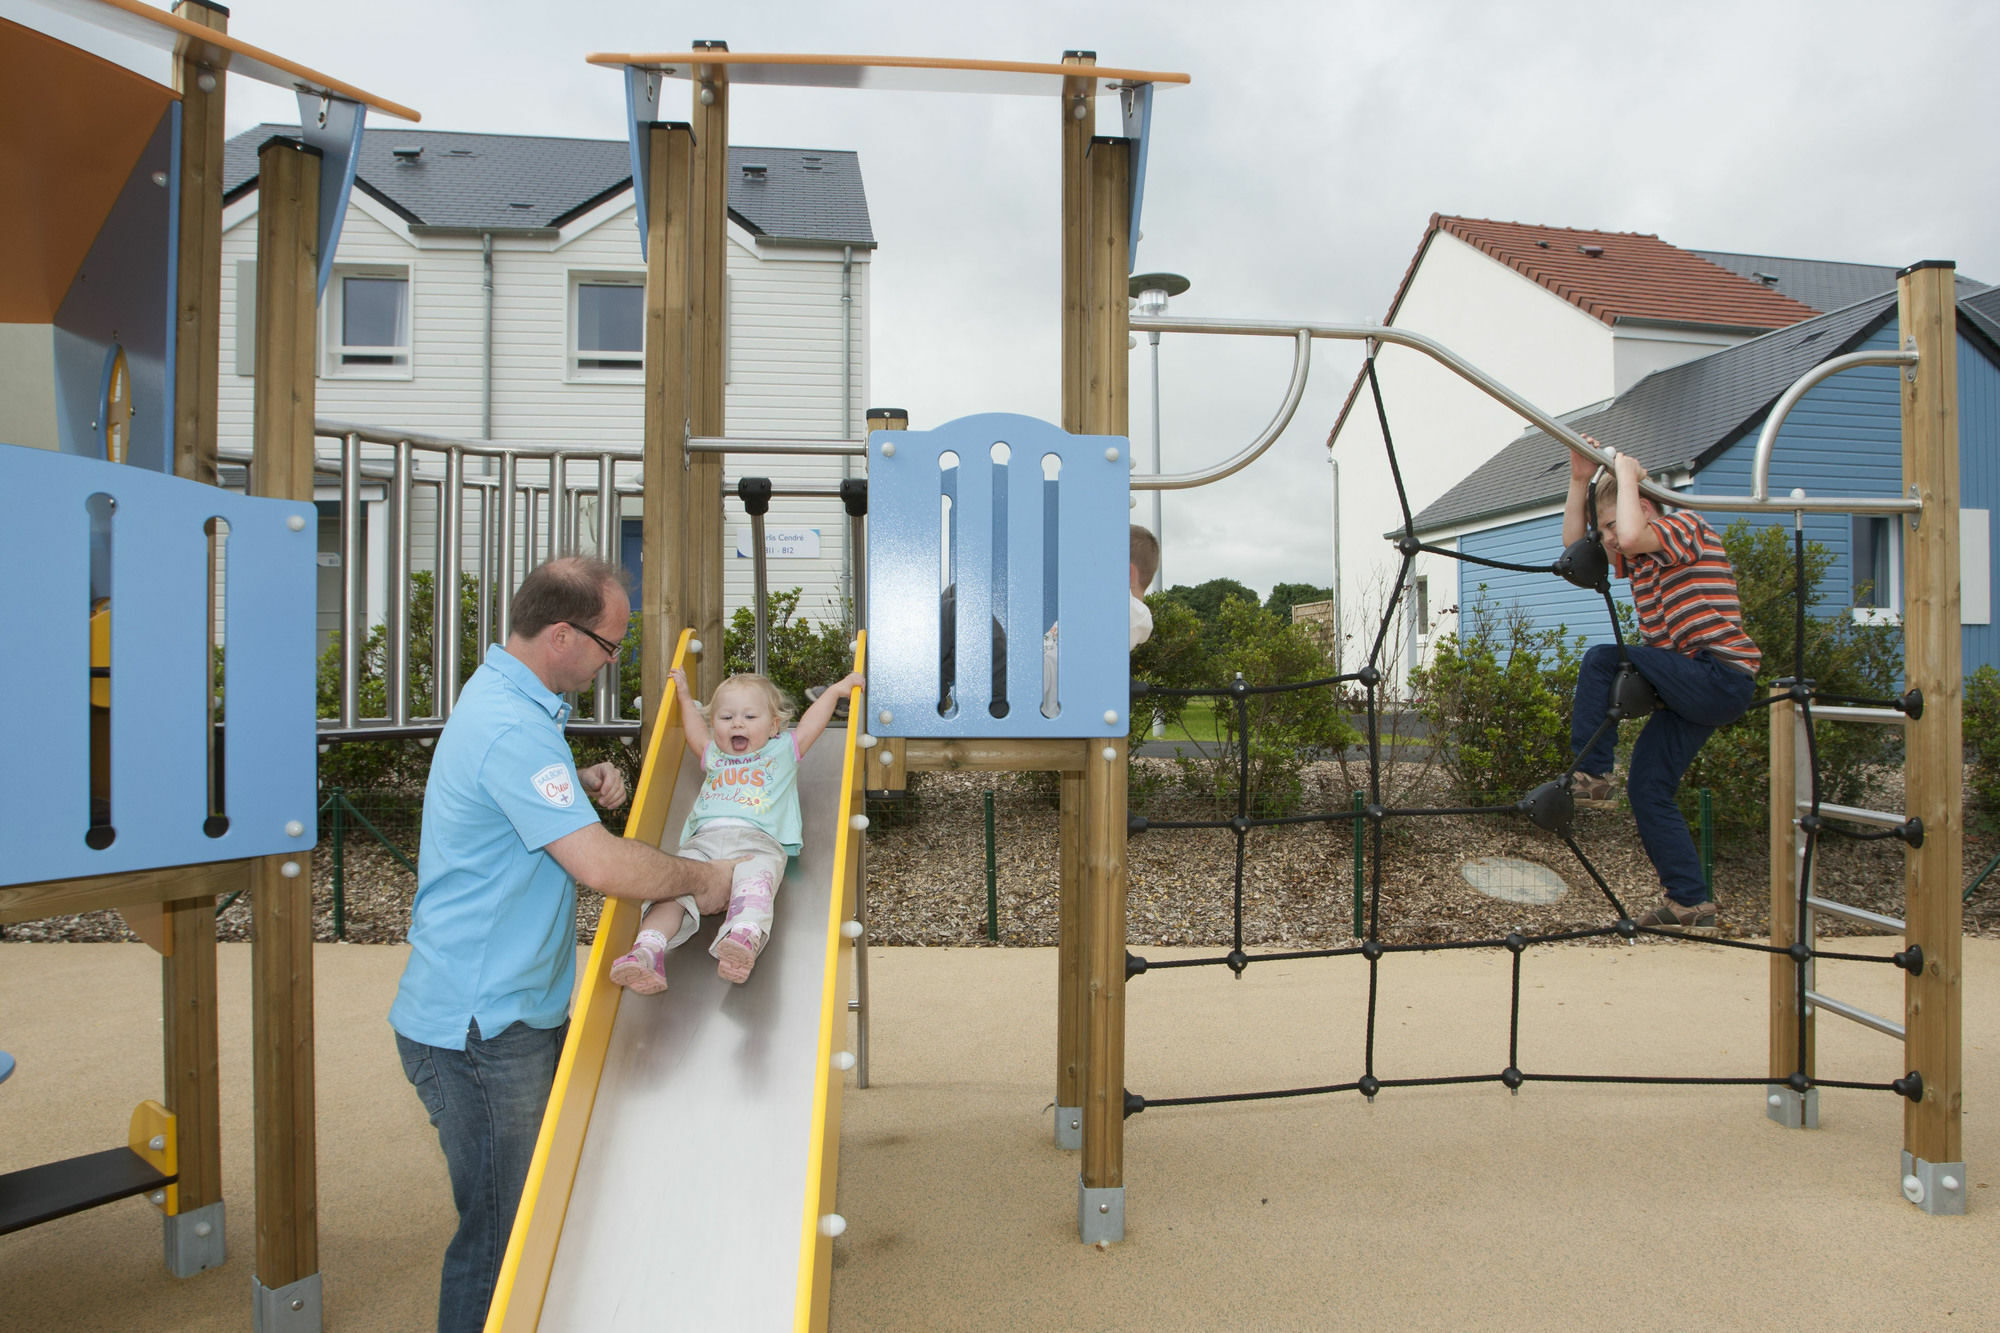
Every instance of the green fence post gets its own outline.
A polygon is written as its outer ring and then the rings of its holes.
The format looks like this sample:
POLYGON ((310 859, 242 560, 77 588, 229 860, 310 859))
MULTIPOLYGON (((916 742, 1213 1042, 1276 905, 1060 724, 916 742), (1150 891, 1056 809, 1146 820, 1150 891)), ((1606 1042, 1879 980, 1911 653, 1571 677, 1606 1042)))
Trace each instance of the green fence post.
POLYGON ((994 793, 989 789, 984 795, 985 863, 987 898, 987 937, 990 942, 997 942, 997 901, 994 793))
MULTIPOLYGON (((1351 821, 1353 844, 1352 850, 1354 877, 1353 904, 1353 938, 1360 939, 1363 932, 1364 895, 1364 861, 1363 820, 1357 817, 1351 821)), ((1358 817, 1365 808, 1365 794, 1356 790, 1352 795, 1352 809, 1358 817)))
POLYGON ((1714 831, 1712 791, 1703 787, 1699 792, 1700 855, 1702 879, 1707 890, 1707 901, 1714 901, 1714 831))
POLYGON ((337 941, 344 940, 344 811, 349 806, 343 789, 337 786, 332 789, 330 802, 332 809, 332 851, 333 869, 332 874, 334 933, 337 941))

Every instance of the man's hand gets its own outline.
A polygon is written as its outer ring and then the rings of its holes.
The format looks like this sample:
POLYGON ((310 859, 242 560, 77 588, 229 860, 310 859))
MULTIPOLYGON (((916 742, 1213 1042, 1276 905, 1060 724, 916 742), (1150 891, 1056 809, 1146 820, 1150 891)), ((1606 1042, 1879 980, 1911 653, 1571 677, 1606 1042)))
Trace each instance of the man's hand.
POLYGON ((618 808, 625 803, 628 793, 625 779, 616 765, 608 761, 579 770, 578 777, 585 792, 598 806, 608 809, 618 808))
POLYGON ((683 860, 679 863, 687 867, 692 877, 691 887, 687 889, 695 899, 699 912, 705 917, 722 914, 726 910, 730 901, 733 869, 748 857, 740 857, 703 863, 683 860))

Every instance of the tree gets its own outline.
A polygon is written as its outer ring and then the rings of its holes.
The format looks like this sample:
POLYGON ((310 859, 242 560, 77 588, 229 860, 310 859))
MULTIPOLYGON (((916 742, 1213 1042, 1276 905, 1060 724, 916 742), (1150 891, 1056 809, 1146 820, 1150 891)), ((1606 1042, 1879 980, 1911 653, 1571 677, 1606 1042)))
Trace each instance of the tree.
POLYGON ((1167 591, 1166 596, 1180 602, 1193 611, 1205 626, 1213 627, 1219 619, 1223 602, 1232 597, 1254 607, 1261 603, 1255 592, 1232 578, 1216 578, 1195 586, 1177 585, 1167 591))
POLYGON ((1287 622, 1291 619, 1292 608, 1297 604, 1325 601, 1332 599, 1332 590, 1327 587, 1303 583, 1282 582, 1275 585, 1263 608, 1275 613, 1287 622))

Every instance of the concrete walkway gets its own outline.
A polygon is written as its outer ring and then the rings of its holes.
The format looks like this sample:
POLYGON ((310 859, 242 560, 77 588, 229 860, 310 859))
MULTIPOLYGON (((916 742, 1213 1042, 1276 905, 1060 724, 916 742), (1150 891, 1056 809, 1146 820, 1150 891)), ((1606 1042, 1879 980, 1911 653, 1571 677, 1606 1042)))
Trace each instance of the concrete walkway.
MULTIPOLYGON (((880 950, 873 955, 872 1087, 847 1091, 838 1207, 850 1225, 835 1254, 834 1329, 1578 1328, 1599 1329, 1981 1327, 2000 1321, 2000 1209, 1992 1198, 2000 1095, 2000 942, 1966 943, 1965 1138, 1972 1212, 1959 1218, 1925 1217, 1897 1193, 1902 1104, 1888 1093, 1823 1091, 1821 1131, 1785 1131, 1765 1120, 1759 1089, 1532 1084, 1515 1097, 1493 1084, 1386 1091, 1372 1106, 1353 1095, 1146 1112, 1127 1121, 1128 1241, 1101 1251, 1074 1242, 1077 1158, 1051 1146, 1055 956, 1048 950, 880 950)), ((316 948, 321 1258, 328 1330, 416 1330, 430 1324, 438 1258, 453 1225, 441 1158, 382 1021, 406 952, 402 947, 325 945, 316 948)), ((0 1239, 0 1324, 10 1330, 245 1329, 253 1264, 247 946, 221 946, 227 1266, 181 1283, 163 1274, 157 1214, 133 1199, 0 1239)), ((143 946, 0 944, 0 1043, 21 1065, 0 1091, 0 1172, 122 1143, 131 1106, 159 1092, 158 963, 143 946)), ((1764 957, 1698 945, 1534 949, 1525 957, 1521 1065, 1528 1071, 1758 1076, 1764 1071, 1764 957)), ((1128 1086, 1150 1098, 1351 1080, 1360 1072, 1366 965, 1346 960, 1258 965, 1239 982, 1219 968, 1149 973, 1130 987, 1128 1086)), ((1506 1062, 1507 958, 1457 952, 1384 959, 1375 1068, 1381 1077, 1492 1073, 1506 1062)), ((1897 1043, 1830 1017, 1819 1027, 1823 1075, 1881 1081, 1903 1072, 1897 1043)), ((1885 966, 1822 964, 1821 988, 1886 1014, 1900 1012, 1900 974, 1885 966)))

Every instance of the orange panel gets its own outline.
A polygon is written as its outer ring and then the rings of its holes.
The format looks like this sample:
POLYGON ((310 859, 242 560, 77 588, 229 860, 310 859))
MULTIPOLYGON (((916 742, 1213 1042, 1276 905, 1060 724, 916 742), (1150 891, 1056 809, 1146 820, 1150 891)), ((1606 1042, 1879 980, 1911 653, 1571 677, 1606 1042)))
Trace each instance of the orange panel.
POLYGON ((0 197, 10 202, 0 213, 0 323, 51 323, 82 262, 174 94, 153 81, 34 30, 0 18, 0 197))

